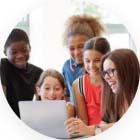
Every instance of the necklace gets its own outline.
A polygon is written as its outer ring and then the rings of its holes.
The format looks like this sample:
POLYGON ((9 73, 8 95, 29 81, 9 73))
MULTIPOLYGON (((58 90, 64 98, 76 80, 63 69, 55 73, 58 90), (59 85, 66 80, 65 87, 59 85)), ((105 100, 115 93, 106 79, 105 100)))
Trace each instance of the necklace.
POLYGON ((96 84, 97 82, 98 81, 94 78, 90 78, 90 82, 93 84, 96 84))
POLYGON ((97 86, 101 85, 101 81, 97 76, 97 79, 92 77, 90 77, 90 83, 96 86, 97 86))

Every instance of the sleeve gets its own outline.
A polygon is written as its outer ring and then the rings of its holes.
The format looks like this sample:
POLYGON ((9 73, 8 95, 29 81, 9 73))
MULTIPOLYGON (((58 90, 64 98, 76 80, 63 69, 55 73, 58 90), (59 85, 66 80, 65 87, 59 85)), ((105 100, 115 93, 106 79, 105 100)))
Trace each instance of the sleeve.
POLYGON ((7 70, 8 70, 6 61, 3 59, 1 59, 0 64, 0 71, 1 83, 2 85, 7 86, 7 77, 6 79, 7 75, 7 70))

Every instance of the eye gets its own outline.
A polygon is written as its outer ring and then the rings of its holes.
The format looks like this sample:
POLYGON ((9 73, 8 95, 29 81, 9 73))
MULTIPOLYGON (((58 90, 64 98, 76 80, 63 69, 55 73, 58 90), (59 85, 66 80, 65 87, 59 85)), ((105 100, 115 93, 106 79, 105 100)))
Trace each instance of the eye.
POLYGON ((57 91, 61 89, 61 87, 55 87, 56 92, 57 91))
POLYGON ((43 88, 46 90, 47 90, 51 89, 48 87, 43 88))
POLYGON ((75 48, 73 46, 69 46, 69 50, 72 51, 74 51, 75 48))
POLYGON ((18 52, 16 51, 11 51, 11 54, 14 55, 18 52))
POLYGON ((78 46, 79 49, 83 49, 83 44, 82 44, 78 46))
POLYGON ((87 63, 90 63, 90 60, 89 59, 85 59, 86 64, 87 63))
POLYGON ((105 76, 107 72, 108 71, 104 71, 104 69, 101 74, 102 74, 103 77, 105 77, 105 76))
POLYGON ((98 58, 94 60, 94 63, 98 63, 102 60, 99 58, 98 58))
POLYGON ((21 50, 24 54, 25 53, 28 52, 28 48, 26 47, 21 50))

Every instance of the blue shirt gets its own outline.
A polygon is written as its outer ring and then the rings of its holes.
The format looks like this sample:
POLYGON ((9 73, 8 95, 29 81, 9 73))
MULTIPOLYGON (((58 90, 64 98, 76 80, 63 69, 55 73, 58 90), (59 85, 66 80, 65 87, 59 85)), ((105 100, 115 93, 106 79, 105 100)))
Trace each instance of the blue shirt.
POLYGON ((70 102, 74 103, 74 99, 72 87, 73 81, 79 77, 80 76, 84 74, 84 70, 82 65, 79 65, 71 58, 69 59, 64 63, 62 71, 65 81, 67 91, 66 92, 66 96, 70 97, 70 102))

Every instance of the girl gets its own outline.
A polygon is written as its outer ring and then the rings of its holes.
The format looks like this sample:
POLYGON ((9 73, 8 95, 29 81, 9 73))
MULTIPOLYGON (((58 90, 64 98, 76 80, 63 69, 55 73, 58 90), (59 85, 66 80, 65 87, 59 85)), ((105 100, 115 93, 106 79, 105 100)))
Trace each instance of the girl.
POLYGON ((96 38, 92 38, 85 43, 84 48, 84 65, 86 72, 83 76, 75 80, 73 84, 73 89, 75 97, 76 105, 76 110, 78 119, 74 118, 70 118, 70 119, 66 121, 67 130, 69 134, 72 134, 76 132, 80 134, 81 135, 93 135, 94 133, 94 129, 95 125, 100 123, 101 119, 100 105, 101 87, 102 80, 101 79, 100 71, 101 61, 101 57, 105 54, 110 51, 110 46, 108 42, 105 38, 101 37, 94 37, 96 38), (76 123, 76 128, 75 125, 75 121, 76 123))
POLYGON ((4 92, 8 102, 11 107, 18 117, 20 117, 19 113, 18 102, 18 101, 31 100, 32 100, 35 92, 34 86, 40 75, 42 71, 42 69, 36 66, 29 63, 28 62, 31 49, 31 48, 28 36, 27 35, 23 30, 19 29, 13 29, 9 36, 8 37, 4 46, 4 52, 7 57, 8 58, 2 58, 1 60, 0 69, 1 81, 3 89, 4 92))
MULTIPOLYGON (((63 100, 65 95, 66 89, 63 76, 57 71, 53 69, 49 69, 45 71, 41 74, 41 75, 39 79, 36 84, 36 88, 37 94, 39 98, 37 99, 44 100, 63 100)), ((67 103, 68 117, 74 117, 74 108, 72 104, 71 103, 67 103)))
POLYGON ((102 121, 99 126, 102 131, 103 131, 110 127, 121 118, 131 104, 136 93, 139 81, 140 75, 140 67, 138 59, 136 55, 132 50, 128 49, 118 49, 109 53, 102 58, 101 68, 102 72, 103 82, 102 104, 102 121))

